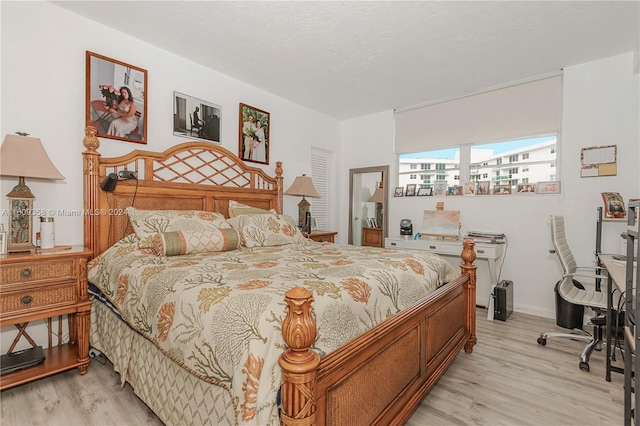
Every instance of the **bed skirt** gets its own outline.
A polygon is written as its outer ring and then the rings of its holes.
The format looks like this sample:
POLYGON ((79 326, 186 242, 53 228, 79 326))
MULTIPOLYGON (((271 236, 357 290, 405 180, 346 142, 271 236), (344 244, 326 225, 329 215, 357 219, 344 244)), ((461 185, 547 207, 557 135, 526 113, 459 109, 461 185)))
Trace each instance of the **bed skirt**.
POLYGON ((102 352, 114 365, 114 370, 120 374, 122 384, 128 382, 132 387, 136 395, 149 406, 154 413, 167 425, 236 425, 236 415, 230 391, 224 388, 200 379, 163 354, 156 346, 124 323, 105 305, 96 299, 92 305, 91 314, 90 346, 102 352))

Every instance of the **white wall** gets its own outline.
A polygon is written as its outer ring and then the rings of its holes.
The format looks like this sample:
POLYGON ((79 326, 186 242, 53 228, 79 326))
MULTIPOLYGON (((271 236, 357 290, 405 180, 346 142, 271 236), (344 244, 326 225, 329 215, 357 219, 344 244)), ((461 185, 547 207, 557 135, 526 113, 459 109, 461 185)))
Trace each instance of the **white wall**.
MULTIPOLYGON (((391 165, 390 187, 395 186, 396 159, 393 150, 393 111, 386 111, 342 122, 300 106, 72 13, 47 2, 0 2, 1 36, 1 72, 0 133, 27 132, 41 139, 54 163, 67 179, 61 182, 27 182, 36 195, 35 208, 82 209, 82 145, 85 111, 85 51, 89 50, 148 70, 148 145, 103 139, 100 150, 105 156, 120 155, 135 148, 161 150, 185 140, 172 135, 172 98, 175 90, 222 106, 221 129, 223 146, 236 153, 238 141, 238 103, 246 103, 271 113, 271 164, 263 168, 272 174, 277 160, 284 162, 285 189, 297 175, 310 172, 310 146, 334 151, 337 173, 334 229, 338 231, 337 243, 347 243, 349 202, 348 197, 349 168, 391 165)), ((516 310, 553 317, 554 301, 552 288, 560 272, 558 262, 548 251, 550 245, 547 215, 564 214, 568 221, 569 240, 580 264, 593 262, 595 215, 602 191, 618 191, 626 198, 640 197, 638 75, 633 73, 634 55, 629 53, 565 69, 562 147, 561 151, 563 194, 531 197, 455 197, 442 199, 448 210, 461 209, 463 232, 471 229, 498 230, 508 234, 509 244, 501 278, 513 280, 516 310), (613 177, 582 179, 578 176, 580 148, 613 143, 618 145, 618 175, 613 177)), ((435 209, 436 197, 406 198, 390 197, 389 232, 396 233, 400 219, 407 217, 420 224, 423 209, 435 209)), ((82 218, 56 217, 56 243, 77 244, 82 242, 82 218)), ((618 251, 622 223, 607 223, 603 248, 607 251, 618 251)), ((284 212, 297 217, 298 197, 285 197, 284 212)), ((16 183, 14 179, 2 178, 0 184, 3 195, 16 183)), ((2 196, 0 202, 6 207, 6 198, 2 196)), ((0 219, 6 225, 6 216, 0 219)))
MULTIPOLYGON (((41 139, 51 159, 66 179, 59 182, 26 180, 37 198, 33 206, 37 209, 65 209, 74 210, 82 208, 82 157, 85 117, 85 51, 90 51, 148 70, 148 144, 144 145, 108 139, 101 139, 100 152, 105 156, 121 155, 134 149, 160 151, 188 139, 173 136, 172 92, 176 91, 221 105, 221 144, 235 153, 238 149, 239 103, 245 103, 271 113, 271 164, 262 168, 274 175, 275 161, 283 161, 285 190, 298 174, 310 173, 310 146, 338 153, 340 149, 340 125, 337 120, 293 103, 94 22, 47 2, 0 2, 2 67, 1 84, 2 89, 0 135, 23 131, 41 139)), ((56 244, 81 244, 83 240, 83 217, 55 217, 56 244)), ((0 206, 7 208, 6 194, 17 183, 16 179, 2 178, 0 184, 0 206)), ((284 196, 284 213, 297 217, 298 197, 284 196)), ((2 338, 3 354, 10 343, 10 339, 2 338)), ((6 214, 0 220, 6 227, 6 214)), ((7 327, 1 331, 4 337, 7 327)))
MULTIPOLYGON (((640 197, 639 144, 639 77, 633 70, 634 53, 628 53, 565 69, 563 92, 563 130, 560 155, 563 191, 562 195, 542 195, 531 197, 515 194, 508 197, 451 197, 389 198, 389 235, 399 234, 399 221, 404 218, 412 219, 416 233, 422 221, 422 210, 434 210, 436 201, 444 201, 446 210, 461 210, 462 233, 471 230, 493 230, 507 233, 508 247, 500 278, 514 281, 514 302, 516 310, 549 317, 555 317, 553 287, 561 272, 557 259, 547 251, 551 248, 548 215, 561 214, 566 217, 568 237, 574 255, 580 265, 592 265, 594 260, 596 208, 603 205, 600 192, 612 191, 621 193, 625 200, 640 197), (618 176, 596 178, 580 178, 580 148, 609 144, 618 144, 618 176)), ((343 168, 342 175, 347 175, 350 168, 386 164, 392 165, 390 187, 397 185, 397 163, 392 151, 393 131, 393 112, 389 111, 342 122, 343 168)), ((625 224, 608 222, 604 226, 602 247, 604 252, 620 252, 620 236, 625 224)), ((343 212, 348 212, 348 194, 344 197, 343 212)), ((346 233, 348 224, 344 221, 340 233, 346 233)), ((486 266, 477 261, 481 273, 486 266)), ((477 300, 489 299, 487 295, 477 300)))

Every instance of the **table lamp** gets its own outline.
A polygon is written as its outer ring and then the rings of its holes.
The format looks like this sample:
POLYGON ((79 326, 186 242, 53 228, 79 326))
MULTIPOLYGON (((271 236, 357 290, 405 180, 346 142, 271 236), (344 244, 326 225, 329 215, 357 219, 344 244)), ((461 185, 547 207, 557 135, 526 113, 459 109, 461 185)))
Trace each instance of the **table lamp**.
POLYGON ((310 232, 310 221, 307 220, 307 215, 309 212, 310 203, 305 199, 306 196, 311 197, 320 197, 314 186, 311 177, 304 175, 296 177, 292 185, 283 194, 288 195, 303 196, 301 201, 298 205, 299 209, 298 226, 306 232, 310 232))
POLYGON ((18 183, 7 195, 9 202, 8 242, 7 247, 9 252, 30 251, 34 248, 33 241, 33 201, 35 197, 25 182, 25 177, 58 180, 64 179, 63 175, 59 172, 48 156, 39 138, 29 137, 25 134, 7 134, 0 148, 0 176, 18 177, 18 183))
POLYGON ((378 228, 382 228, 382 212, 383 208, 382 204, 384 201, 384 197, 383 182, 380 182, 379 186, 376 189, 373 194, 367 201, 370 202, 376 203, 376 223, 378 228))

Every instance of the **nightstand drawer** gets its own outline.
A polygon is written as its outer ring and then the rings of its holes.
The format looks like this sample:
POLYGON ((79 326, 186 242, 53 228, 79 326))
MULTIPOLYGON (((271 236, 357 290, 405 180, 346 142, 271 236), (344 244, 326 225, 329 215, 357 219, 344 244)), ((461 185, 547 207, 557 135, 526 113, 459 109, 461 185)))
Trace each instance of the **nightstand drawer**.
POLYGON ((0 271, 2 279, 1 281, 3 285, 9 285, 13 283, 21 283, 42 280, 49 280, 63 278, 75 278, 74 259, 61 259, 56 261, 19 263, 3 266, 0 271))
POLYGON ((78 300, 77 293, 77 285, 74 281, 69 283, 60 285, 48 285, 44 287, 7 292, 0 295, 1 305, 1 317, 6 317, 18 313, 22 313, 26 311, 32 312, 47 308, 76 304, 78 300))

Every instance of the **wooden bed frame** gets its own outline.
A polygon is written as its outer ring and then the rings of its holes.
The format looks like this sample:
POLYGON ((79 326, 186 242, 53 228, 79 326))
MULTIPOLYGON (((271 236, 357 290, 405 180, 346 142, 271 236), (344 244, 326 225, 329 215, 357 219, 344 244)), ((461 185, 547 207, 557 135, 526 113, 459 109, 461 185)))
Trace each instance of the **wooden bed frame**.
MULTIPOLYGON (((282 325, 283 337, 289 349, 281 355, 279 363, 282 369, 281 406, 282 423, 286 425, 402 424, 444 373, 462 348, 470 354, 476 342, 475 328, 476 274, 474 243, 466 240, 463 245, 461 275, 455 280, 441 287, 413 306, 397 314, 320 359, 310 348, 316 338, 316 326, 312 311, 313 295, 299 286, 286 293, 287 313, 282 325)), ((132 204, 141 209, 187 209, 215 211, 228 216, 228 205, 231 200, 282 213, 283 176, 282 163, 276 162, 275 177, 270 177, 261 169, 245 165, 237 156, 221 146, 206 142, 188 142, 177 145, 161 153, 136 150, 126 155, 114 158, 101 158, 96 128, 89 126, 85 130, 84 147, 84 242, 92 251, 94 258, 131 231, 124 209, 132 204), (107 175, 124 170, 135 171, 138 180, 120 180, 113 192, 102 192, 100 185, 107 175)))

